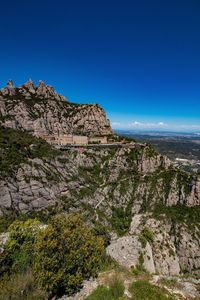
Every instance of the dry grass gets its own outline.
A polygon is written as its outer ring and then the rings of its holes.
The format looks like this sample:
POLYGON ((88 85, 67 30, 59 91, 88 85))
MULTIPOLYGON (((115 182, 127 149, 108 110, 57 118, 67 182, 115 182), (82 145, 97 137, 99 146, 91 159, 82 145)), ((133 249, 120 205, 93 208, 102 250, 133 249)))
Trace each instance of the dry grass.
POLYGON ((161 278, 158 282, 159 285, 160 283, 160 285, 169 287, 171 289, 177 289, 181 290, 183 287, 183 285, 179 282, 178 282, 176 278, 169 279, 165 278, 161 278))
POLYGON ((34 281, 34 279, 31 271, 27 271, 26 273, 20 274, 15 274, 13 275, 9 278, 4 278, 3 282, 1 282, 0 296, 0 300, 43 300, 47 299, 47 297, 46 293, 38 289, 34 281))

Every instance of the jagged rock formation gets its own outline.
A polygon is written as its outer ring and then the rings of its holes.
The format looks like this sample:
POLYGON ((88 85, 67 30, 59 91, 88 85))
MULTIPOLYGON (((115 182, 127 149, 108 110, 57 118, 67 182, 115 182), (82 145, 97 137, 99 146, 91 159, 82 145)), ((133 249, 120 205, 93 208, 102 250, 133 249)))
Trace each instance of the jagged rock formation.
MULTIPOLYGON (((200 196, 199 191, 200 181, 178 170, 170 168, 168 159, 158 154, 149 146, 138 146, 132 149, 117 148, 100 150, 92 149, 81 151, 71 150, 64 153, 59 153, 54 159, 42 158, 29 159, 28 163, 20 165, 15 178, 7 178, 0 182, 0 207, 2 213, 8 213, 12 211, 19 211, 23 213, 51 209, 64 210, 70 213, 82 212, 87 220, 97 220, 115 230, 121 235, 126 234, 121 238, 113 241, 108 248, 108 253, 122 264, 126 266, 137 266, 141 252, 144 259, 144 267, 152 273, 157 272, 168 275, 177 274, 182 270, 196 273, 200 273, 199 232, 199 219, 192 223, 192 230, 187 224, 187 220, 181 219, 181 222, 173 223, 169 218, 165 218, 165 209, 178 204, 176 213, 186 205, 189 211, 191 205, 199 205, 200 196), (151 242, 147 241, 143 248, 139 238, 145 225, 150 229, 155 239, 151 242), (158 214, 161 219, 156 218, 158 214)), ((171 211, 168 216, 173 216, 171 211)))
MULTIPOLYGON (((106 210, 108 216, 112 215, 112 205, 116 208, 126 209, 129 205, 133 213, 137 213, 152 208, 158 202, 168 206, 179 204, 190 206, 200 205, 200 178, 192 176, 171 167, 169 159, 167 157, 160 155, 149 145, 136 144, 130 148, 125 148, 117 147, 114 149, 85 149, 84 151, 70 150, 66 152, 56 152, 55 157, 39 159, 37 158, 29 158, 26 162, 19 165, 15 175, 2 180, 0 184, 0 207, 3 212, 10 209, 15 209, 24 212, 32 211, 34 208, 41 209, 54 205, 63 196, 74 201, 80 200, 87 205, 100 210, 106 210)), ((30 145, 30 149, 26 150, 30 152, 34 145, 30 145)))
POLYGON ((52 86, 50 85, 45 86, 44 81, 40 80, 38 85, 35 89, 35 87, 32 80, 30 79, 23 85, 21 85, 17 88, 14 87, 12 80, 8 80, 7 87, 1 89, 1 93, 4 97, 9 96, 20 96, 25 98, 26 99, 31 99, 32 96, 36 96, 40 98, 56 100, 61 101, 67 101, 66 98, 61 95, 58 95, 56 91, 54 91, 52 86))
POLYGON ((105 111, 97 104, 79 104, 69 103, 63 95, 58 95, 51 85, 45 86, 44 82, 41 80, 36 88, 30 78, 24 85, 20 85, 17 89, 13 85, 12 80, 8 81, 7 87, 1 89, 0 96, 0 124, 15 129, 24 129, 37 136, 44 136, 54 134, 60 134, 60 135, 69 133, 74 134, 82 134, 90 136, 97 135, 105 135, 112 134, 112 130, 110 126, 110 122, 106 118, 105 111))
POLYGON ((69 213, 81 212, 89 223, 98 222, 107 226, 113 233, 113 240, 107 252, 122 264, 136 267, 141 261, 141 254, 144 260, 143 265, 151 272, 157 271, 164 274, 178 274, 181 270, 200 274, 200 256, 199 249, 200 223, 199 219, 200 211, 200 177, 191 175, 172 167, 169 160, 155 151, 150 145, 136 143, 128 148, 117 146, 111 149, 107 148, 103 149, 98 148, 81 150, 70 150, 63 152, 54 149, 43 140, 35 138, 25 132, 13 130, 7 128, 25 129, 36 135, 42 136, 52 133, 75 133, 78 129, 80 133, 88 135, 113 133, 104 112, 98 105, 81 105, 71 104, 65 99, 54 92, 52 86, 45 86, 41 81, 36 89, 30 79, 25 85, 15 88, 10 80, 6 88, 1 90, 0 98, 1 122, 5 127, 1 127, 0 146, 0 214, 23 213, 47 213, 51 211, 59 212, 64 210, 69 213), (153 240, 144 242, 143 231, 146 225, 154 236, 153 240), (121 236, 118 240, 117 235, 121 236))
POLYGON ((191 227, 183 222, 175 225, 172 223, 162 215, 162 221, 152 217, 152 215, 146 214, 137 214, 132 219, 129 234, 112 242, 107 249, 107 253, 122 265, 135 268, 140 263, 139 258, 142 254, 144 268, 151 273, 157 272, 166 275, 179 275, 181 271, 187 271, 185 272, 200 274, 200 255, 199 248, 200 250, 199 229, 199 222, 191 231, 191 227), (145 237, 141 238, 144 227, 149 228, 153 237, 152 241, 145 240, 146 245, 142 244, 142 240, 144 244, 145 237))
POLYGON ((109 150, 85 150, 84 153, 74 150, 64 153, 52 160, 42 160, 37 158, 29 160, 29 164, 21 164, 17 172, 15 179, 11 178, 5 182, 1 181, 0 196, 0 206, 5 213, 5 209, 16 209, 25 212, 31 211, 36 208, 42 209, 55 204, 57 202, 58 196, 67 195, 71 198, 74 192, 81 193, 84 187, 88 190, 85 193, 87 197, 83 197, 83 201, 87 203, 91 203, 90 196, 90 187, 94 198, 91 204, 93 206, 100 206, 99 201, 103 200, 102 206, 104 205, 109 193, 112 189, 113 196, 117 203, 121 198, 125 205, 130 201, 134 191, 131 186, 127 189, 128 193, 123 195, 121 191, 123 184, 127 185, 127 181, 121 174, 123 171, 125 176, 127 172, 131 171, 142 173, 151 173, 160 167, 164 168, 169 166, 169 160, 165 157, 156 154, 156 152, 152 152, 152 157, 148 157, 150 148, 142 146, 134 150, 118 148, 109 150), (97 175, 87 183, 88 170, 92 174, 94 171, 97 175), (136 161, 131 161, 131 154, 140 152, 140 157, 138 156, 136 161), (108 159, 107 163, 103 160, 108 159), (96 190, 93 189, 95 184, 96 190), (114 190, 113 185, 116 187, 114 190), (104 174, 105 170, 107 174, 104 174))

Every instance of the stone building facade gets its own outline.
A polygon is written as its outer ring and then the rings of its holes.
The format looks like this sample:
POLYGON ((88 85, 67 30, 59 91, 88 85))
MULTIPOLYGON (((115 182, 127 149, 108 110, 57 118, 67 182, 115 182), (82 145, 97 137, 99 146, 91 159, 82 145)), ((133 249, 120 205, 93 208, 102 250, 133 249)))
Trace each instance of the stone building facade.
POLYGON ((77 135, 65 134, 63 135, 55 135, 43 136, 44 139, 51 144, 62 145, 62 146, 70 144, 85 145, 86 145, 89 143, 95 143, 106 144, 107 142, 107 138, 106 136, 100 137, 90 137, 77 135))

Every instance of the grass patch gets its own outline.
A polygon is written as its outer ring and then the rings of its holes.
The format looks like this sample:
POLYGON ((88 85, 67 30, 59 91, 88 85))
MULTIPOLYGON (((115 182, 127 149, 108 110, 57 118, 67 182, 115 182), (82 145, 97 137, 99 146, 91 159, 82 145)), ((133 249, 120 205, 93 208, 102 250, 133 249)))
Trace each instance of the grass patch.
POLYGON ((145 280, 139 280, 131 284, 131 286, 129 289, 129 290, 132 295, 132 299, 135 300, 173 300, 177 299, 173 296, 163 288, 156 286, 152 284, 145 280))
POLYGON ((35 300, 43 300, 48 299, 47 294, 43 291, 39 290, 34 280, 34 278, 31 270, 28 270, 27 272, 19 274, 13 274, 10 278, 8 277, 1 278, 0 289, 0 300, 6 300, 4 299, 15 300, 28 300, 26 299, 35 300))
POLYGON ((99 286, 86 298, 84 299, 87 300, 105 300, 109 299, 108 297, 109 293, 108 289, 105 286, 101 285, 99 286))
POLYGON ((102 285, 98 286, 91 294, 91 295, 84 299, 87 300, 111 300, 124 299, 126 298, 122 298, 124 294, 124 290, 125 290, 123 282, 116 276, 113 276, 109 281, 109 286, 108 288, 102 285))
POLYGON ((159 281, 160 284, 161 282, 161 284, 166 286, 172 289, 175 288, 180 288, 183 286, 179 283, 178 282, 176 278, 169 279, 165 278, 161 278, 159 281))

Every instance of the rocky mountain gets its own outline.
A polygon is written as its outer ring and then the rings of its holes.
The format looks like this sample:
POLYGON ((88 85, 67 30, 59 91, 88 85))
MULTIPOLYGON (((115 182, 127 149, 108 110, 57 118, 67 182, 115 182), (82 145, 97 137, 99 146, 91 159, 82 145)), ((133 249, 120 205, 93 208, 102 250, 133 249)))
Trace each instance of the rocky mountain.
POLYGON ((11 80, 8 81, 7 87, 1 89, 0 94, 0 124, 15 129, 24 129, 37 136, 42 136, 54 134, 67 134, 67 133, 91 136, 98 135, 105 135, 112 134, 112 131, 109 120, 106 119, 105 111, 97 104, 77 104, 68 102, 62 95, 58 95, 51 85, 46 85, 41 80, 36 88, 30 78, 26 83, 15 88, 11 80))
POLYGON ((70 150, 63 152, 54 149, 43 140, 33 137, 27 133, 7 128, 2 128, 0 144, 1 148, 1 162, 0 201, 1 214, 34 214, 38 216, 55 213, 62 211, 72 214, 79 212, 84 215, 85 220, 91 224, 97 222, 106 226, 112 234, 112 241, 107 250, 108 254, 115 259, 122 265, 135 267, 140 263, 150 272, 171 275, 178 274, 183 271, 200 275, 200 242, 199 238, 200 232, 200 178, 185 173, 172 167, 169 160, 155 151, 150 145, 136 143, 127 148, 120 146, 110 149, 98 149, 70 150))
POLYGON ((91 225, 98 224, 106 227, 112 238, 110 244, 107 248, 107 253, 122 265, 134 268, 145 269, 152 273, 158 272, 167 275, 175 275, 185 272, 200 275, 200 177, 188 174, 172 166, 168 158, 157 153, 151 145, 138 143, 132 141, 131 145, 118 145, 108 148, 99 148, 69 149, 65 152, 55 149, 44 140, 36 137, 58 132, 63 133, 76 133, 88 135, 103 134, 112 134, 109 122, 106 118, 105 113, 98 105, 82 105, 69 103, 64 97, 57 95, 50 86, 45 86, 41 81, 36 89, 30 79, 25 85, 15 88, 10 80, 6 88, 1 90, 0 99, 1 116, 0 137, 0 212, 1 218, 7 217, 15 217, 22 214, 36 216, 41 219, 64 211, 68 214, 81 213, 86 222, 91 225))

